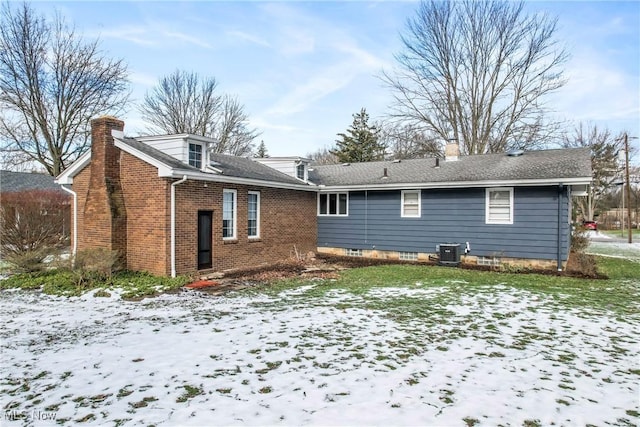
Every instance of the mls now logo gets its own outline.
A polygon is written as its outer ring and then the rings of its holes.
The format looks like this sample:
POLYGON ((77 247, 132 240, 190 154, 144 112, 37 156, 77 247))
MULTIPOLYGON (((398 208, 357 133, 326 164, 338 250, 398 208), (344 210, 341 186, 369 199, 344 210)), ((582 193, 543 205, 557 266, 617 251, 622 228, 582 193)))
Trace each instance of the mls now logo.
POLYGON ((55 412, 51 412, 35 410, 31 412, 12 410, 10 411, 6 411, 4 415, 4 419, 8 421, 30 420, 33 421, 55 421, 57 413, 55 412))

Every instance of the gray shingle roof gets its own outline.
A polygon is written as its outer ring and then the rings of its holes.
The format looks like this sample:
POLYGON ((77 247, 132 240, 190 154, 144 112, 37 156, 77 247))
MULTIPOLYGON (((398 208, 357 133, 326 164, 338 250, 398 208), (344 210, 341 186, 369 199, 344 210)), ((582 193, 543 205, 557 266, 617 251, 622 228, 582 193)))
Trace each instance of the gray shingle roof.
POLYGON ((50 190, 63 192, 59 185, 54 182, 54 177, 46 174, 38 173, 27 173, 2 170, 0 173, 0 192, 18 192, 32 190, 50 190))
MULTIPOLYGON (((247 158, 220 154, 210 154, 210 159, 216 163, 215 168, 222 171, 222 175, 232 177, 299 185, 305 185, 302 181, 298 180, 279 171, 255 161, 247 158)), ((124 138, 123 142, 135 149, 155 159, 169 167, 176 169, 197 172, 202 172, 201 170, 182 162, 175 158, 149 145, 139 141, 134 138, 124 138)))
POLYGON ((218 164, 215 167, 222 170, 224 175, 250 179, 278 182, 291 184, 304 185, 303 182, 295 178, 270 167, 248 158, 218 154, 211 154, 209 158, 218 164))
POLYGON ((329 165, 315 166, 310 173, 309 179, 316 184, 329 186, 402 184, 416 184, 457 182, 502 181, 513 181, 539 179, 591 178, 590 150, 586 148, 575 148, 534 151, 525 151, 521 156, 509 156, 505 154, 494 154, 462 156, 456 161, 445 161, 441 158, 437 169, 434 158, 403 160, 399 163, 391 161, 356 163, 348 165, 329 165), (382 179, 386 167, 388 178, 382 179))

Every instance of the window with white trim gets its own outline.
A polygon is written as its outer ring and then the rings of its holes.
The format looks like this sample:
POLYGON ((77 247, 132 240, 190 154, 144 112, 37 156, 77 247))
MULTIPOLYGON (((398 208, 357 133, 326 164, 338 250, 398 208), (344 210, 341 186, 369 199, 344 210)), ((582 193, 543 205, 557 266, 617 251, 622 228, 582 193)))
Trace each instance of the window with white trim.
POLYGON ((403 190, 401 197, 401 217, 414 218, 419 218, 421 215, 421 190, 403 190))
POLYGON ((502 188, 486 188, 486 224, 513 224, 513 208, 514 200, 512 187, 506 187, 502 188))
POLYGON ((260 192, 256 191, 249 191, 248 194, 247 219, 248 217, 247 226, 247 233, 249 238, 260 238, 260 192))
POLYGON ((223 239, 230 240, 235 239, 237 235, 236 231, 237 199, 237 194, 236 190, 231 190, 223 189, 223 239))
POLYGON ((296 175, 298 179, 307 181, 306 180, 306 164, 302 163, 301 163, 296 166, 296 175))
POLYGON ((318 216, 348 216, 348 193, 320 193, 318 196, 318 216))
POLYGON ((202 145, 199 144, 189 143, 188 152, 188 164, 192 166, 200 169, 202 166, 202 145))
POLYGON ((403 251, 399 252, 399 258, 400 260, 411 261, 417 261, 418 259, 418 253, 416 252, 401 252, 403 251))
POLYGON ((363 255, 362 249, 345 249, 345 254, 346 256, 357 257, 362 257, 363 255))

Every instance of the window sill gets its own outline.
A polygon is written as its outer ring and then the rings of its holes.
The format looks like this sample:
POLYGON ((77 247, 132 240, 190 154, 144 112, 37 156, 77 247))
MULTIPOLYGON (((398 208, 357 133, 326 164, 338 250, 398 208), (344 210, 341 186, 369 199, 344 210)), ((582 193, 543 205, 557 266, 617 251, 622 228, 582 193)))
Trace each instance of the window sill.
POLYGON ((249 237, 248 240, 249 243, 262 242, 262 239, 259 237, 249 237))
POLYGON ((236 239, 223 239, 223 244, 237 244, 238 242, 238 240, 236 239))

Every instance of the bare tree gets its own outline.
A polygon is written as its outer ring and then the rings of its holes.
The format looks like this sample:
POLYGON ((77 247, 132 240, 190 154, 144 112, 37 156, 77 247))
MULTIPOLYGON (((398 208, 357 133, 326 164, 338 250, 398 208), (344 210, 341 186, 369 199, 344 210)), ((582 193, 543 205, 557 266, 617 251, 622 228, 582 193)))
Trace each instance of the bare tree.
POLYGON ((512 147, 538 144, 548 133, 544 114, 548 112, 544 104, 544 97, 565 84, 560 67, 568 58, 564 48, 555 40, 556 20, 542 14, 526 15, 523 9, 523 3, 498 0, 479 1, 469 0, 432 0, 422 2, 415 17, 408 21, 406 31, 402 37, 403 51, 395 56, 399 65, 394 72, 383 74, 383 79, 392 89, 395 101, 392 107, 392 116, 414 122, 443 139, 454 138, 460 141, 463 152, 473 154, 503 151, 512 147))
POLYGON ((417 125, 409 123, 390 123, 387 122, 376 125, 380 131, 380 139, 387 148, 389 154, 395 159, 406 159, 430 157, 438 157, 442 155, 441 139, 435 136, 431 136, 417 125))
POLYGON ((0 118, 1 147, 8 152, 21 153, 13 160, 37 162, 42 165, 49 174, 56 176, 88 148, 91 119, 99 115, 120 113, 129 95, 126 66, 122 60, 109 60, 99 51, 99 41, 84 41, 58 14, 51 23, 25 3, 15 8, 4 2, 0 16, 0 107, 2 111, 0 118))
POLYGON ((307 155, 306 157, 312 160, 312 164, 317 165, 322 165, 335 164, 339 163, 338 157, 332 153, 332 149, 325 147, 307 155))
POLYGON ((620 176, 622 168, 618 160, 618 153, 621 147, 621 138, 614 138, 608 128, 600 129, 595 125, 586 125, 580 122, 572 131, 564 135, 562 144, 565 148, 578 147, 588 147, 591 151, 591 162, 593 174, 593 180, 590 186, 588 197, 577 197, 574 201, 578 209, 586 220, 593 220, 597 210, 603 207, 604 196, 616 185, 616 181, 620 176))
POLYGON ((248 116, 237 99, 230 96, 217 93, 217 82, 215 78, 202 78, 196 73, 177 70, 170 75, 161 78, 157 86, 145 95, 144 103, 139 107, 142 116, 150 125, 148 130, 153 133, 162 132, 171 134, 186 133, 213 138, 218 143, 210 149, 214 152, 241 155, 251 154, 253 147, 253 140, 261 134, 254 128, 248 127, 248 116))

